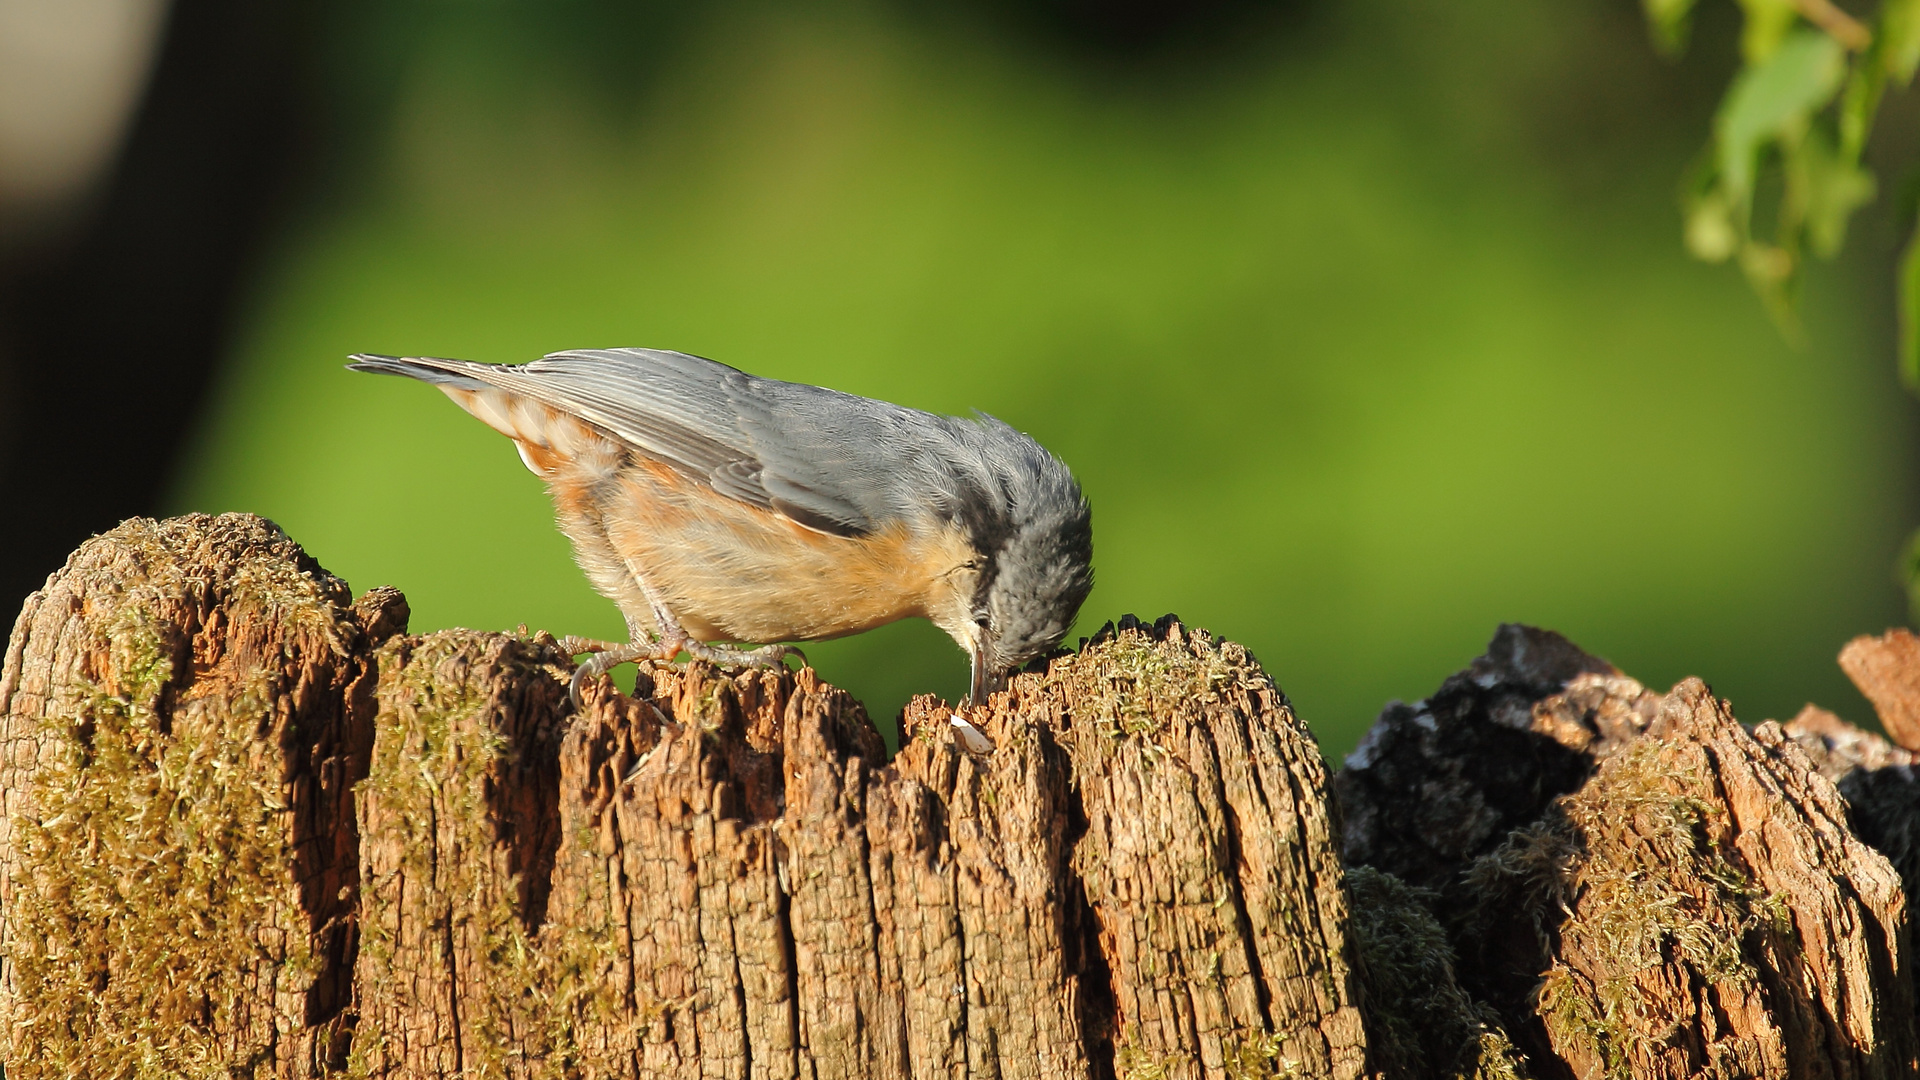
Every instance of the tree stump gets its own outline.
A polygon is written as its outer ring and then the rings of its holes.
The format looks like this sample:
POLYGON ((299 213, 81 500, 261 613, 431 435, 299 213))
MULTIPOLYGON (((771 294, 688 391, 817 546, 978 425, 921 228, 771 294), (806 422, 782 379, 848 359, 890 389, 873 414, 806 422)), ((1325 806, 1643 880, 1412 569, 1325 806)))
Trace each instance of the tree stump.
MULTIPOLYGON (((1425 702, 1389 707, 1335 784, 1347 813, 1346 858, 1425 886, 1461 987, 1514 1042, 1535 1078, 1883 1077, 1912 1076, 1920 1066, 1906 897, 1896 868, 1850 829, 1847 802, 1795 736, 1771 721, 1749 731, 1695 678, 1660 696, 1549 632, 1504 626, 1486 655, 1425 702)), ((1822 748, 1863 746, 1871 741, 1834 720, 1822 748)))
POLYGON ((26 603, 12 634, 0 680, 0 869, 1 1051, 9 1076, 116 1076, 147 1070, 312 1074, 337 1057, 349 1033, 359 849, 352 786, 363 774, 373 734, 374 638, 405 624, 404 603, 395 592, 371 592, 362 605, 277 530, 259 518, 136 521, 86 545, 26 603))
POLYGON ((1504 626, 1487 655, 1422 703, 1390 706, 1345 770, 1332 776, 1282 693, 1244 649, 1178 623, 1126 620, 1025 673, 964 717, 992 746, 976 753, 953 737, 954 708, 927 696, 908 704, 892 755, 860 704, 807 671, 721 671, 703 663, 645 665, 630 696, 600 680, 576 712, 565 692, 572 662, 548 634, 405 633, 406 602, 391 588, 352 596, 267 521, 230 515, 130 522, 85 544, 21 612, 0 675, 0 1049, 8 1076, 773 1077, 1345 1077, 1903 1076, 1918 1066, 1906 892, 1920 863, 1911 755, 1823 713, 1748 731, 1696 680, 1660 695, 1548 632, 1504 626))
POLYGON ((995 744, 976 755, 953 742, 948 706, 923 697, 903 714, 902 751, 891 757, 860 704, 806 672, 720 672, 703 663, 646 667, 631 698, 596 685, 576 715, 566 699, 570 662, 551 637, 453 632, 408 637, 398 593, 375 591, 359 603, 266 521, 235 515, 132 522, 87 544, 29 603, 12 637, 0 702, 6 717, 5 949, 0 1015, 10 1077, 151 1069, 212 1075, 813 1076, 1362 1075, 1365 1050, 1322 758, 1281 693, 1243 650, 1176 624, 1126 624, 967 714, 995 744))

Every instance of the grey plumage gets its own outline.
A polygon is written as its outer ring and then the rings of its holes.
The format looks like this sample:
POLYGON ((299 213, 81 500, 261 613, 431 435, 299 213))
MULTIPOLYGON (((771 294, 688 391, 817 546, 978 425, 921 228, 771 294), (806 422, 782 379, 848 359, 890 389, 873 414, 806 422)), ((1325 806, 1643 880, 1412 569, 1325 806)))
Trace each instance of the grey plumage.
POLYGON ((659 349, 608 349, 560 352, 517 367, 432 358, 354 357, 354 370, 404 375, 460 389, 500 388, 582 419, 650 458, 732 499, 775 512, 818 532, 861 537, 898 522, 914 529, 958 525, 984 558, 972 602, 977 622, 993 629, 993 666, 1005 671, 1057 646, 1092 586, 1090 509, 1068 468, 1030 438, 984 413, 973 420, 944 416, 819 387, 758 377, 704 358, 659 349))

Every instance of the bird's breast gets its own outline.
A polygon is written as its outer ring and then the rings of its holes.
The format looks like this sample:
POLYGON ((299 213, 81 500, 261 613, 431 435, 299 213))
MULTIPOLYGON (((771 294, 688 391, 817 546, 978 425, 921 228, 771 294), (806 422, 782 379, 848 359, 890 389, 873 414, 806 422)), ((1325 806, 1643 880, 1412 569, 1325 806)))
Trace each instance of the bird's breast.
POLYGON ((656 462, 637 460, 620 470, 615 483, 600 486, 600 517, 613 548, 658 592, 685 629, 697 639, 760 642, 827 639, 859 632, 904 618, 930 614, 930 606, 944 602, 940 591, 952 569, 972 557, 957 531, 902 521, 884 523, 872 534, 850 537, 819 533, 771 511, 731 499, 656 462))

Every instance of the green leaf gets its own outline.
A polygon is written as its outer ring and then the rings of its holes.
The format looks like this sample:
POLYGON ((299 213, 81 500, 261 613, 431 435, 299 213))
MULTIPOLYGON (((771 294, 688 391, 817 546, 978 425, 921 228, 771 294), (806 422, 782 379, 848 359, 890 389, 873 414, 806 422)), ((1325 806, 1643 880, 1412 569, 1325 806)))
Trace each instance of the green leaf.
POLYGON ((1900 369, 1903 382, 1912 390, 1920 393, 1920 225, 1916 225, 1914 236, 1910 239, 1902 261, 1899 304, 1900 328, 1900 369))
POLYGON ((1739 0, 1745 16, 1742 37, 1742 53, 1748 65, 1756 65, 1764 62, 1773 55, 1798 17, 1797 7, 1793 0, 1739 0))
POLYGON ((1685 208, 1684 241, 1689 252, 1702 261, 1718 263, 1730 258, 1740 247, 1741 235, 1730 206, 1724 194, 1716 189, 1691 200, 1685 208))
POLYGON ((1795 147, 1788 165, 1789 182, 1797 189, 1793 194, 1800 202, 1800 210, 1811 249, 1822 258, 1832 258, 1843 245, 1848 221, 1854 211, 1874 199, 1877 187, 1872 174, 1859 166, 1856 161, 1837 153, 1826 133, 1816 126, 1795 147))
POLYGON ((1788 34, 1764 63, 1744 69, 1732 85, 1715 121, 1721 182, 1731 201, 1743 205, 1751 198, 1760 149, 1770 141, 1803 130, 1811 114, 1834 98, 1847 71, 1844 47, 1826 34, 1810 29, 1798 29, 1788 34))
POLYGON ((1842 95, 1837 118, 1841 141, 1841 154, 1851 160, 1858 161, 1868 135, 1882 95, 1886 77, 1876 53, 1871 53, 1854 66, 1842 95))
POLYGON ((1880 24, 1875 43, 1884 71, 1897 83, 1910 82, 1920 65, 1920 0, 1886 0, 1881 12, 1880 24))
POLYGON ((1855 65, 1842 99, 1839 115, 1842 154, 1858 159, 1869 134, 1885 88, 1889 81, 1898 86, 1909 84, 1920 64, 1920 0, 1887 0, 1881 10, 1872 43, 1855 65))
POLYGON ((1664 54, 1671 56, 1677 55, 1684 50, 1689 34, 1691 13, 1696 0, 1643 0, 1643 6, 1657 48, 1664 54))
POLYGON ((1751 286, 1763 301, 1776 324, 1789 341, 1797 344, 1801 338, 1795 302, 1799 280, 1800 261, 1791 249, 1755 240, 1749 240, 1739 251, 1739 264, 1751 286))

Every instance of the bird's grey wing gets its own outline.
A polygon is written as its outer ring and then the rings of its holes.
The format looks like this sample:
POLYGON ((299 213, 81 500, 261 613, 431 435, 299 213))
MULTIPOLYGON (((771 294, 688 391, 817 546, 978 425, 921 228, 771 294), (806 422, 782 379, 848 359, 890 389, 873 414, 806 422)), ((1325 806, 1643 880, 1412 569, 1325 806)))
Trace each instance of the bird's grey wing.
POLYGON ((556 353, 522 366, 487 366, 490 383, 533 398, 603 427, 654 458, 697 477, 710 478, 711 474, 742 465, 750 456, 725 404, 728 380, 747 377, 733 368, 696 357, 660 350, 614 349, 556 353))
POLYGON ((867 406, 899 408, 820 388, 761 379, 704 358, 664 350, 611 349, 562 352, 520 367, 484 365, 486 381, 559 408, 607 430, 647 454, 739 501, 774 510, 811 529, 842 535, 859 535, 875 530, 883 506, 867 496, 863 482, 840 483, 848 438, 872 441, 877 433, 860 416, 867 406))
POLYGON ((952 428, 969 426, 963 421, 809 385, 754 378, 734 404, 741 431, 761 465, 760 484, 783 512, 804 522, 803 512, 833 518, 852 510, 869 522, 893 521, 909 513, 908 501, 923 508, 943 499, 951 485, 940 481, 949 470, 948 454, 957 444, 952 428))

